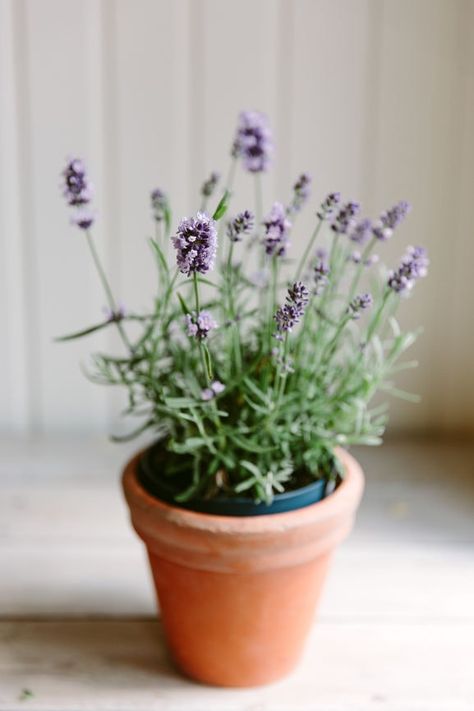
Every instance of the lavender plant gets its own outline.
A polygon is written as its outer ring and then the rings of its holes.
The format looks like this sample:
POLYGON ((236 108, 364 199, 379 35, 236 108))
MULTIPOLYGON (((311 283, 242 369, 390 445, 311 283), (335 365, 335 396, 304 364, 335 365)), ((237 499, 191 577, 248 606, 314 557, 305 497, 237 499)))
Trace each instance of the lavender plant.
POLYGON ((149 313, 126 312, 115 299, 91 237, 95 219, 91 207, 93 190, 83 163, 77 159, 70 160, 63 173, 65 199, 73 211, 72 222, 84 233, 108 301, 108 315, 101 323, 61 338, 66 341, 109 328, 117 328, 123 348, 120 354, 95 353, 89 377, 95 382, 125 388, 129 396, 126 414, 140 420, 130 437, 151 429, 162 450, 162 475, 172 479, 176 501, 244 494, 268 503, 276 493, 300 487, 318 478, 331 479, 339 473, 335 447, 380 443, 387 420, 387 404, 372 404, 377 390, 412 399, 392 384, 394 374, 415 364, 397 362, 417 334, 402 332, 394 316, 401 301, 427 272, 428 260, 423 247, 411 247, 391 271, 377 267, 378 255, 374 251, 391 238, 410 210, 407 202, 399 202, 374 221, 360 217, 360 203, 342 200, 338 192, 329 193, 315 208, 315 225, 296 263, 291 258, 293 235, 300 245, 305 236, 297 228, 298 213, 310 202, 311 179, 305 172, 296 180, 287 205, 276 201, 263 215, 261 178, 269 168, 272 143, 268 119, 258 112, 243 112, 239 119, 227 181, 215 199, 220 177, 215 171, 202 185, 194 214, 181 220, 173 230, 169 198, 160 188, 151 192, 151 214, 157 230, 149 245, 158 271, 158 293, 149 313), (234 200, 233 181, 239 162, 255 183, 255 206, 236 204, 238 211, 228 217, 229 207, 234 200), (371 281, 371 293, 361 286, 371 281), (172 251, 174 265, 166 260, 172 251))

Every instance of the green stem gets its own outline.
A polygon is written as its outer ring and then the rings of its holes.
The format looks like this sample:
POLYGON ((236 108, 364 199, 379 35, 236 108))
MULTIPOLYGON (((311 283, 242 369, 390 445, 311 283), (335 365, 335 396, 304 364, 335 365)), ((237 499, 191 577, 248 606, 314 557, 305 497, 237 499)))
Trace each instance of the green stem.
MULTIPOLYGON (((260 231, 263 218, 263 206, 262 187, 261 174, 256 172, 255 177, 255 231, 253 239, 256 244, 258 244, 260 231)), ((265 265, 265 251, 261 249, 260 262, 260 266, 262 270, 265 265)))
POLYGON ((234 248, 234 242, 231 241, 229 247, 227 266, 227 292, 229 312, 231 323, 231 343, 234 354, 235 365, 238 372, 241 370, 242 364, 240 337, 238 326, 235 320, 236 315, 233 294, 232 265, 232 259, 234 248))
MULTIPOLYGON (((195 301, 196 318, 199 318, 200 310, 199 290, 198 287, 197 272, 193 272, 193 285, 195 301)), ((201 363, 203 371, 206 384, 210 384, 210 380, 205 360, 205 356, 201 341, 198 340, 199 351, 201 360, 201 363)))
POLYGON ((263 217, 263 204, 262 189, 261 174, 256 172, 255 177, 255 200, 256 222, 256 230, 257 236, 263 217))
POLYGON ((319 220, 314 230, 310 239, 303 255, 298 266, 295 277, 295 281, 298 281, 300 277, 304 267, 309 254, 314 246, 315 241, 318 235, 322 225, 323 221, 320 217, 319 220))
MULTIPOLYGON (((337 252, 339 237, 337 233, 333 240, 329 258, 329 277, 330 281, 326 286, 320 301, 320 310, 324 315, 326 312, 326 307, 329 297, 335 292, 338 281, 335 267, 336 263, 337 252)), ((322 321, 319 338, 322 343, 324 343, 323 336, 326 336, 327 326, 327 321, 322 321)))
POLYGON ((197 273, 195 270, 193 273, 193 285, 195 300, 196 313, 197 317, 199 316, 200 308, 199 294, 198 283, 197 273))
POLYGON ((344 328, 350 319, 351 318, 347 314, 342 317, 341 321, 337 327, 333 337, 326 345, 323 349, 319 362, 319 367, 324 366, 327 361, 331 358, 337 345, 338 340, 344 328))
MULTIPOLYGON (((89 230, 86 230, 86 236, 88 245, 100 279, 107 298, 110 309, 113 315, 117 315, 118 311, 116 303, 110 286, 98 255, 91 235, 89 230)), ((132 348, 122 324, 120 320, 116 320, 117 327, 123 342, 130 351, 132 348)))
POLYGON ((373 237, 364 250, 361 256, 361 259, 353 279, 349 292, 348 304, 351 302, 355 295, 366 261, 377 241, 377 238, 373 237))
POLYGON ((393 293, 391 289, 387 288, 384 294, 380 305, 369 324, 365 338, 354 362, 348 366, 346 373, 338 387, 339 394, 341 393, 349 381, 352 375, 358 368, 363 358, 365 348, 367 347, 380 324, 384 310, 390 299, 391 294, 393 293))
MULTIPOLYGON (((235 177, 235 173, 237 164, 237 158, 232 158, 230 165, 229 170, 224 189, 225 192, 228 192, 229 196, 229 204, 231 199, 233 185, 235 177)), ((218 227, 218 246, 219 262, 223 259, 222 242, 223 242, 222 237, 224 227, 226 222, 224 219, 220 219, 218 227)))
POLYGON ((271 268, 272 272, 271 287, 268 292, 267 321, 268 326, 267 333, 268 346, 271 351, 272 336, 274 323, 273 316, 276 310, 277 296, 278 263, 278 258, 274 255, 271 260, 271 268))
MULTIPOLYGON (((215 402, 213 399, 210 404, 212 409, 212 415, 216 428, 219 432, 220 442, 222 447, 225 448, 225 435, 222 429, 220 418, 217 411, 217 407, 215 402)), ((204 374, 206 385, 211 385, 211 379, 209 375, 206 363, 203 344, 199 340, 199 349, 202 367, 204 374)), ((193 272, 193 283, 195 300, 195 304, 197 317, 199 316, 200 308, 199 291, 198 286, 197 273, 193 272)), ((209 352, 208 354, 210 358, 209 352)))
POLYGON ((280 378, 276 403, 276 411, 278 412, 285 389, 288 376, 288 373, 283 373, 283 369, 286 367, 289 348, 289 333, 287 332, 285 336, 282 359, 279 372, 280 378))
POLYGON ((387 288, 383 296, 382 301, 376 313, 372 319, 367 330, 367 332, 364 344, 366 346, 370 341, 375 332, 380 324, 381 318, 386 305, 390 297, 393 292, 390 288, 387 288))

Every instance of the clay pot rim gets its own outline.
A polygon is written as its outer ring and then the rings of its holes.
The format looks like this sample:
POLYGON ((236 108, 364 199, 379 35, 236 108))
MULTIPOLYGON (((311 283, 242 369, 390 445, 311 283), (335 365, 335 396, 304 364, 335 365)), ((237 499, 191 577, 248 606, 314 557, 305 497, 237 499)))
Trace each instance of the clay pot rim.
POLYGON ((355 458, 342 448, 336 448, 335 453, 343 465, 344 473, 341 484, 325 499, 305 507, 286 512, 248 516, 230 516, 202 513, 169 504, 148 493, 140 483, 137 476, 137 465, 141 451, 127 463, 123 473, 123 485, 128 503, 164 519, 180 527, 229 535, 251 535, 275 531, 289 530, 331 518, 354 508, 354 502, 361 498, 364 482, 364 477, 360 466, 355 458))

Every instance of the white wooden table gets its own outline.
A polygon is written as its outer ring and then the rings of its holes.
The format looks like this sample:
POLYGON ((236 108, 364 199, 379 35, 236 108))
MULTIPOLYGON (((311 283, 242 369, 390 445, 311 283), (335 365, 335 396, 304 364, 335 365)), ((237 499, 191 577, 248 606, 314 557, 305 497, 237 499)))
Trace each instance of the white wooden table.
POLYGON ((303 662, 290 679, 264 688, 238 691, 207 688, 181 678, 167 659, 160 622, 155 619, 153 595, 143 549, 131 530, 117 481, 120 464, 131 450, 101 440, 0 441, 0 710, 29 709, 47 711, 100 710, 219 711, 470 711, 474 710, 474 446, 463 444, 395 443, 356 453, 367 472, 367 489, 354 534, 338 553, 325 592, 318 623, 314 626, 303 662))

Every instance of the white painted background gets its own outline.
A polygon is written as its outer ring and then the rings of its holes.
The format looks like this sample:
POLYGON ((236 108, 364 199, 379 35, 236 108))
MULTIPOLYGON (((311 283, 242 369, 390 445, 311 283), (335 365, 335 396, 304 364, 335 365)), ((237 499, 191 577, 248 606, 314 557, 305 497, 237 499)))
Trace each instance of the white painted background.
MULTIPOLYGON (((58 173, 68 153, 84 155, 94 179, 101 218, 96 235, 116 292, 131 309, 147 305, 153 288, 153 272, 144 238, 150 231, 148 193, 157 184, 172 193, 176 216, 195 210, 197 186, 211 169, 226 170, 228 149, 239 108, 260 108, 271 116, 278 150, 275 168, 265 187, 267 205, 274 196, 285 200, 296 175, 303 169, 313 174, 317 200, 332 188, 363 201, 370 215, 403 197, 415 204, 410 219, 385 250, 388 262, 396 262, 408 243, 424 243, 432 258, 431 274, 405 306, 401 321, 410 326, 425 324, 425 333, 413 351, 423 366, 402 382, 423 394, 419 407, 399 402, 393 408, 394 429, 474 431, 474 280, 472 274, 474 259, 474 0, 44 0, 0 0, 0 426, 5 432, 106 431, 117 401, 110 391, 89 385, 77 367, 92 347, 104 346, 106 336, 63 346, 52 343, 52 337, 100 319, 103 298, 81 236, 71 228, 58 192, 58 173)), ((303 233, 309 227, 310 215, 299 224, 303 233)))

